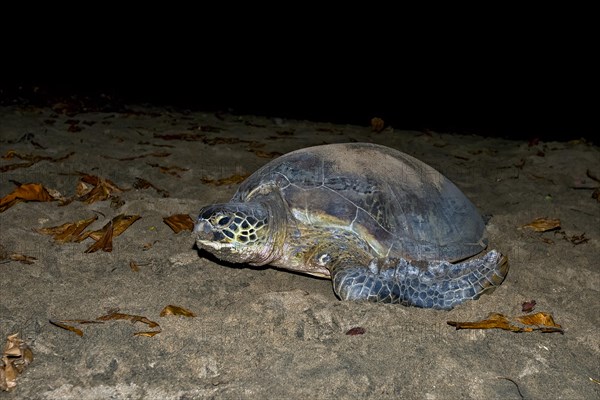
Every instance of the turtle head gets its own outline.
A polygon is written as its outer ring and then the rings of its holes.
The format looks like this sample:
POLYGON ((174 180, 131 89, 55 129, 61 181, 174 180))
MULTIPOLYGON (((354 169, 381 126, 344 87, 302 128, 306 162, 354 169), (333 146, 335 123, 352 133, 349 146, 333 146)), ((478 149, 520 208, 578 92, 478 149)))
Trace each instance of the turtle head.
POLYGON ((261 203, 227 203, 211 205, 201 209, 194 230, 197 246, 213 254, 221 260, 238 263, 249 263, 257 265, 261 265, 267 262, 271 253, 272 243, 270 239, 269 218, 269 209, 261 203))

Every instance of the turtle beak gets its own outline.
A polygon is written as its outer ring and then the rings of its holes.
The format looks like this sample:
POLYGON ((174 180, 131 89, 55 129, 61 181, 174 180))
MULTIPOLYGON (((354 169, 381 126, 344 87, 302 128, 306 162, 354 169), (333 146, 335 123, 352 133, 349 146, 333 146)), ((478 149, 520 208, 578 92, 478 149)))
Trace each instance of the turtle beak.
POLYGON ((199 247, 208 248, 218 250, 225 248, 229 248, 233 246, 228 240, 222 240, 227 239, 219 230, 215 229, 212 224, 208 221, 203 219, 199 219, 195 225, 193 232, 193 234, 199 247))
POLYGON ((214 236, 212 227, 210 223, 206 220, 201 219, 196 222, 193 230, 193 234, 195 235, 198 240, 211 240, 214 236))

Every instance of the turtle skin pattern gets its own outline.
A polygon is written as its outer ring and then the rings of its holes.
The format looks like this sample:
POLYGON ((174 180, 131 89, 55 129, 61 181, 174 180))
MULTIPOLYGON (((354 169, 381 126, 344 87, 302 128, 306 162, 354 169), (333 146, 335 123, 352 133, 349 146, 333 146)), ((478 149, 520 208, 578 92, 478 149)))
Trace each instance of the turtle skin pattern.
POLYGON ((333 268, 332 277, 334 291, 343 300, 363 300, 387 303, 395 303, 420 307, 448 310, 465 301, 478 299, 481 294, 492 292, 503 280, 508 270, 507 259, 493 249, 481 258, 454 264, 447 262, 429 263, 426 269, 411 264, 405 259, 385 259, 383 268, 379 268, 372 262, 368 270, 362 266, 333 268))

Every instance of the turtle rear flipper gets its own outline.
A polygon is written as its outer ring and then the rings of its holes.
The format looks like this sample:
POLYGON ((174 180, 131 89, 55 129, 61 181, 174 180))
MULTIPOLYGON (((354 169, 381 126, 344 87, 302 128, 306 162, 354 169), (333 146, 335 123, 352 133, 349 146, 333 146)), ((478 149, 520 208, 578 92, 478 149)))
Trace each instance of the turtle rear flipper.
POLYGON ((494 249, 481 257, 454 264, 447 262, 427 262, 425 269, 405 259, 385 259, 381 261, 373 260, 368 268, 361 266, 337 265, 332 270, 333 291, 343 300, 363 300, 388 303, 399 303, 419 307, 449 310, 467 300, 477 299, 482 294, 491 292, 502 283, 509 270, 507 258, 494 249))

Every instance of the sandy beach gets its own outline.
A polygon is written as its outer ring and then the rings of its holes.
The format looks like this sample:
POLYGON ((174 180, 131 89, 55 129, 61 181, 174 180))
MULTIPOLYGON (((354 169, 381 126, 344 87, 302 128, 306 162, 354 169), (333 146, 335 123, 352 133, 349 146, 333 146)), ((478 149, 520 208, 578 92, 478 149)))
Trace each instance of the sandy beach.
POLYGON ((15 332, 30 347, 34 359, 16 380, 16 387, 0 396, 7 399, 262 399, 266 398, 319 399, 375 398, 380 399, 591 399, 600 397, 600 204, 597 195, 600 184, 600 147, 583 139, 566 142, 523 141, 423 131, 402 131, 386 125, 379 133, 370 127, 221 113, 183 112, 134 105, 120 112, 69 113, 60 107, 0 107, 0 197, 6 197, 22 184, 39 183, 60 201, 20 201, 0 212, 0 342, 15 332), (228 201, 243 178, 279 155, 316 144, 369 141, 398 149, 428 163, 456 183, 486 217, 491 246, 507 255, 511 266, 507 279, 495 292, 446 312, 383 304, 341 302, 334 296, 330 281, 268 268, 226 264, 197 251, 190 231, 174 232, 162 219, 179 213, 194 218, 203 205, 228 201), (523 315, 522 304, 532 300, 536 303, 534 311, 550 313, 565 333, 517 333, 504 330, 456 330, 446 321, 477 321, 494 312, 510 316, 523 315), (79 242, 61 242, 38 230, 98 217, 87 228, 98 231, 118 215, 141 217, 112 239, 112 251, 87 251, 96 242, 91 237, 79 242), (141 316, 160 325, 111 319, 100 323, 64 322, 81 330, 83 337, 48 321, 93 320, 113 313, 141 316), (109 181, 105 199, 89 200, 75 195, 109 181), (538 218, 558 220, 557 226, 542 233, 523 226, 538 218), (196 317, 159 316, 167 304, 185 307, 196 317), (364 334, 348 335, 349 329, 364 328, 364 334), (161 331, 153 335, 134 335, 146 331, 161 331))

